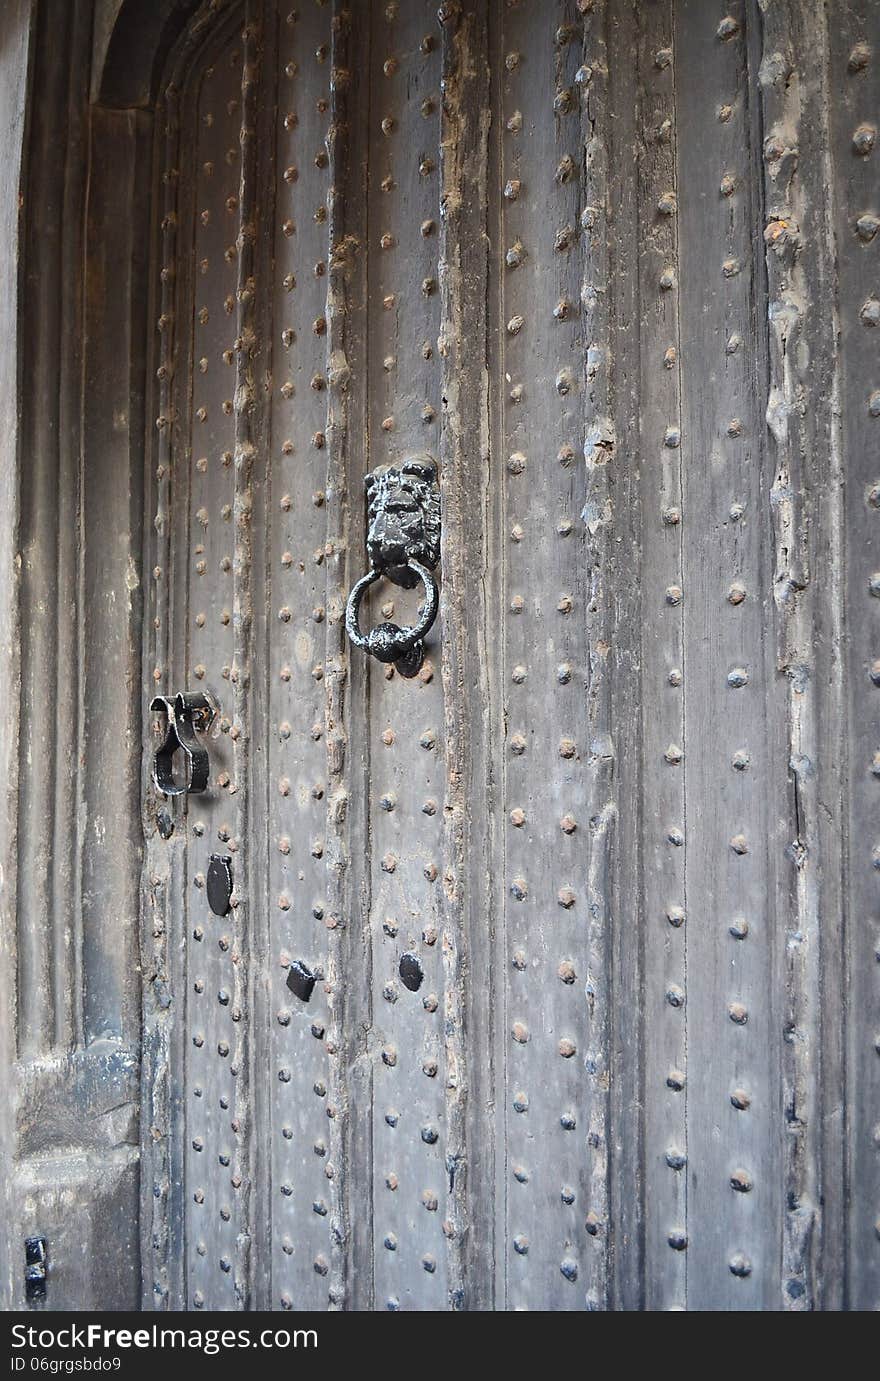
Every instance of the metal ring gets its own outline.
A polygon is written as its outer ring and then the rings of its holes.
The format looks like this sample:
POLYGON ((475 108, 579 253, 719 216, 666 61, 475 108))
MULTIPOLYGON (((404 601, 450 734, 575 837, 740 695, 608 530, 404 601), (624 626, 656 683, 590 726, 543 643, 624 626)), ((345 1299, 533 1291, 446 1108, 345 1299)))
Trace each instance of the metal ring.
POLYGON ((346 631, 353 644, 384 663, 394 663, 402 676, 411 677, 418 673, 424 658, 423 639, 433 624, 439 608, 439 592, 436 582, 428 569, 412 558, 405 564, 422 582, 425 594, 417 623, 413 626, 402 626, 389 622, 382 622, 365 635, 359 627, 359 613, 364 594, 369 587, 383 576, 382 568, 373 567, 352 588, 346 606, 346 631))

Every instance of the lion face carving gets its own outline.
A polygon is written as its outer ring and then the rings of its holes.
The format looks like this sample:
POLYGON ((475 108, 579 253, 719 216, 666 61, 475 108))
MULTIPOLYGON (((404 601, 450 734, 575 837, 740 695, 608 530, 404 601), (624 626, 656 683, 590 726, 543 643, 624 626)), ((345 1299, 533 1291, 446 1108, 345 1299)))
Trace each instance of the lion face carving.
POLYGON ((440 498, 437 483, 437 468, 431 457, 425 455, 407 459, 401 466, 373 472, 365 477, 368 506, 367 550, 373 566, 399 585, 410 588, 418 582, 418 577, 407 565, 408 560, 415 560, 432 570, 438 564, 440 553, 440 498))

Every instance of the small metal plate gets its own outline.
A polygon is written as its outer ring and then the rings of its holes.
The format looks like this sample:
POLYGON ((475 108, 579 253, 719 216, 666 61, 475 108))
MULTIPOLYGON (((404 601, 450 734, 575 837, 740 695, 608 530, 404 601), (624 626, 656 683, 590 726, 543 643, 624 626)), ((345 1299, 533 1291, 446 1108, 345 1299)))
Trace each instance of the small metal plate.
POLYGON ((401 956, 399 964, 399 973, 401 981, 408 990, 414 992, 418 991, 423 981, 423 972, 421 964, 417 956, 409 951, 401 956))
POLYGON ((206 886, 208 902, 213 913, 218 916, 224 916, 229 912, 232 889, 231 857, 213 854, 210 858, 206 886))
POLYGON ((316 981, 316 976, 302 960, 296 960, 290 966, 287 978, 287 987, 306 1004, 310 1000, 316 981))

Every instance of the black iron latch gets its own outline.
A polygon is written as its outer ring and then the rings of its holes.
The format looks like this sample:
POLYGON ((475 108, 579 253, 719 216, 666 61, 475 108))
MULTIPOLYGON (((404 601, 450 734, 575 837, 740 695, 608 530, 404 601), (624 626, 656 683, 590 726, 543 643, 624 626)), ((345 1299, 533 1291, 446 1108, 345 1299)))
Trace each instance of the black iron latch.
POLYGON ((209 759, 207 749, 197 735, 207 732, 218 712, 218 707, 212 696, 206 692, 190 693, 178 693, 175 697, 155 696, 150 705, 151 711, 164 713, 166 720, 165 736, 154 757, 153 780, 157 789, 166 796, 203 792, 209 783, 209 759), (184 773, 182 782, 175 779, 174 759, 179 750, 183 754, 184 773))

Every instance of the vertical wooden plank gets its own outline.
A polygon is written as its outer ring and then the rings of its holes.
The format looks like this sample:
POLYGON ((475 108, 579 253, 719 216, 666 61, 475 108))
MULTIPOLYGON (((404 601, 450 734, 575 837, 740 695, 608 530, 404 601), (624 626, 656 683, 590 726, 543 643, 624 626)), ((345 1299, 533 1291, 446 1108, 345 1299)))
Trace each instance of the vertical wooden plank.
POLYGON ((609 441, 605 419, 595 421, 592 442, 582 436, 589 357, 596 365, 596 343, 584 336, 588 313, 601 284, 582 275, 581 245, 585 158, 580 111, 597 53, 585 48, 583 20, 575 4, 501 10, 498 116, 501 125, 498 234, 499 312, 489 370, 498 390, 497 483, 501 502, 499 619, 500 705, 498 756, 504 763, 500 797, 501 918, 499 1031, 504 1043, 504 1189, 496 1210, 502 1216, 506 1307, 573 1310, 585 1307, 584 1271, 593 1223, 591 1172, 604 1156, 604 1133, 592 1122, 591 1081, 585 1075, 594 980, 591 964, 589 837, 597 843, 608 822, 590 815, 591 777, 611 748, 592 736, 585 690, 590 686, 587 608, 591 593, 582 513, 588 492, 578 457, 582 449, 590 465, 601 463, 609 441))
MULTIPOLYGON (((173 1016, 172 993, 185 990, 184 962, 176 938, 174 894, 183 884, 185 832, 177 831, 164 841, 158 827, 160 809, 165 823, 174 818, 153 786, 152 771, 157 727, 150 716, 144 715, 142 774, 144 866, 141 882, 142 1066, 141 1127, 150 1131, 141 1148, 141 1245, 142 1307, 164 1310, 184 1299, 184 1237, 183 1151, 179 1111, 183 1076, 183 1032, 173 1016)), ((149 290, 150 308, 147 361, 154 384, 155 425, 147 431, 145 478, 146 510, 154 520, 144 524, 142 570, 148 573, 142 653, 141 695, 148 705, 170 662, 171 586, 170 508, 176 333, 178 202, 180 194, 180 101, 176 84, 167 82, 157 106, 153 185, 155 189, 150 237, 152 256, 149 290)))
POLYGON ((587 1136, 588 1174, 585 1225, 589 1238, 586 1255, 585 1304, 589 1310, 606 1310, 611 1304, 612 1235, 610 1083, 612 1076, 613 987, 611 957, 619 802, 616 758, 625 745, 615 743, 613 646, 617 637, 624 648, 630 628, 614 619, 615 534, 624 528, 625 516, 616 511, 622 497, 616 471, 619 460, 612 333, 615 255, 609 244, 609 216, 614 184, 611 163, 614 147, 609 66, 609 7, 603 3, 585 9, 581 73, 587 78, 581 109, 581 136, 583 143, 583 205, 580 215, 582 237, 580 297, 583 314, 585 500, 581 515, 586 531, 587 586, 585 608, 588 673, 589 753, 586 802, 589 824, 585 993, 589 1016, 585 1067, 591 1103, 587 1136))
POLYGON ((82 101, 79 77, 69 74, 70 45, 83 46, 82 24, 71 6, 53 35, 51 17, 44 9, 37 17, 41 76, 62 96, 57 104, 35 101, 31 109, 29 136, 33 152, 24 192, 35 213, 28 220, 24 251, 32 280, 28 285, 28 305, 35 326, 23 343, 23 360, 34 385, 22 406, 23 443, 31 462, 21 469, 21 615, 24 627, 34 629, 21 648, 22 721, 19 742, 20 772, 19 907, 30 920, 20 930, 18 958, 18 1040, 23 1058, 37 1057, 57 1044, 68 1049, 74 1036, 73 1011, 55 1012, 66 972, 79 962, 76 926, 55 926, 55 888, 63 880, 71 892, 77 888, 72 864, 77 832, 56 819, 58 774, 70 773, 73 754, 56 752, 59 734, 76 736, 76 692, 69 726, 65 721, 75 674, 69 658, 76 645, 75 592, 77 567, 69 559, 57 570, 59 552, 68 551, 77 520, 69 505, 76 501, 79 429, 68 439, 61 435, 62 414, 69 419, 71 382, 78 400, 76 384, 83 363, 77 340, 81 288, 71 272, 71 250, 82 241, 61 233, 66 212, 82 226, 82 119, 76 117, 61 137, 52 120, 63 109, 67 126, 71 105, 82 101), (52 731, 45 733, 46 688, 54 685, 52 731), (56 679, 63 665, 65 681, 56 679))
MULTIPOLYGON (((88 776, 80 783, 83 722, 82 615, 77 601, 80 572, 81 521, 88 542, 88 522, 81 517, 84 507, 80 484, 88 394, 81 400, 83 372, 83 272, 89 127, 84 112, 84 75, 92 25, 88 6, 70 6, 70 48, 59 42, 70 72, 65 113, 64 170, 60 189, 60 223, 77 228, 77 233, 61 235, 58 339, 62 343, 57 363, 57 540, 55 570, 59 614, 53 654, 58 688, 76 686, 79 693, 74 713, 66 694, 57 694, 52 739, 62 745, 74 731, 81 749, 77 756, 62 751, 56 755, 52 818, 57 829, 52 851, 54 1044, 68 1050, 84 1041, 84 1021, 90 1028, 137 1039, 138 996, 131 969, 137 939, 131 932, 121 957, 122 974, 116 973, 116 991, 98 995, 94 962, 84 970, 84 930, 96 930, 101 938, 97 948, 104 962, 116 948, 103 925, 88 925, 95 915, 83 916, 80 854, 83 815, 79 812, 78 829, 69 826, 70 803, 81 787, 83 797, 90 796, 88 776), (71 927, 68 900, 76 896, 76 921, 71 927), (92 1003, 102 1012, 98 1021, 92 1003)), ((132 591, 127 626, 122 634, 128 667, 137 657, 140 597, 132 591)), ((140 523, 140 497, 136 464, 129 464, 129 479, 134 481, 132 512, 135 533, 140 523)), ((130 297, 136 332, 141 327, 139 286, 129 267, 130 297)), ((130 456, 137 455, 143 415, 133 408, 130 456)), ((136 789, 137 772, 124 773, 124 798, 129 809, 136 789)), ((123 885, 124 910, 132 915, 134 876, 129 873, 123 885)), ((131 368, 139 374, 142 357, 142 337, 133 341, 131 368)), ((126 728, 137 740, 140 722, 128 712, 126 728)), ((135 144, 149 121, 129 126, 135 144)), ((113 870, 102 880, 108 891, 119 886, 113 870)), ((136 848, 136 826, 134 818, 125 843, 136 848)), ((105 780, 98 786, 109 806, 111 798, 105 780)), ((123 398, 129 381, 124 375, 119 381, 123 398)), ((107 708, 116 713, 118 689, 107 708)), ((131 560, 126 560, 127 574, 131 585, 131 560)), ((134 259, 134 244, 124 246, 134 259)), ((136 556, 129 548, 121 560, 136 556)), ((43 425, 56 420, 50 413, 43 425)))
POLYGON ((445 1214, 449 1244, 449 1304, 452 1309, 489 1309, 496 1306, 496 1031, 494 995, 497 979, 492 882, 494 764, 490 752, 497 698, 490 634, 494 503, 489 478, 490 400, 486 352, 488 347, 489 201, 497 208, 498 188, 490 190, 489 127, 490 123, 489 6, 479 1, 443 9, 440 263, 442 318, 438 348, 442 360, 441 479, 443 512, 441 613, 446 767, 444 811, 444 917, 447 1162, 455 1171, 447 1179, 445 1214))
POLYGON ((83 477, 72 485, 81 516, 77 597, 80 603, 77 794, 81 960, 75 967, 82 1007, 81 1039, 86 1044, 105 1039, 139 1040, 141 995, 137 965, 138 885, 142 844, 139 803, 141 776, 142 707, 131 693, 139 672, 144 608, 140 536, 143 520, 142 440, 144 429, 142 380, 146 345, 139 243, 117 231, 115 199, 121 184, 143 219, 147 217, 149 186, 135 180, 135 158, 148 159, 152 134, 151 121, 143 114, 95 111, 91 118, 90 157, 101 162, 91 175, 84 270, 96 321, 103 312, 107 330, 94 329, 85 345, 82 378, 82 463, 78 454, 73 466, 83 477))
POLYGON ((771 474, 765 459, 763 411, 757 389, 764 359, 758 322, 764 278, 753 252, 761 208, 753 202, 744 7, 714 2, 678 6, 675 39, 679 188, 683 497, 685 776, 687 819, 688 991, 688 1307, 744 1310, 778 1308, 778 1254, 783 1211, 779 1090, 781 1008, 774 976, 780 948, 777 877, 783 864, 786 761, 781 736, 779 683, 770 633, 772 573, 767 514, 771 474))
POLYGON ((662 2, 639 9, 638 68, 641 102, 638 118, 639 158, 639 411, 643 540, 642 737, 642 789, 645 1093, 645 1305, 650 1309, 683 1308, 687 1289, 687 1166, 688 940, 685 876, 686 823, 685 814, 684 607, 682 535, 682 474, 678 288, 680 273, 677 215, 676 151, 677 129, 673 75, 673 5, 662 2))
MULTIPOLYGON (((8 153, 7 174, 0 200, 0 238, 6 247, 0 274, 8 330, 7 346, 0 359, 2 426, 0 433, 0 498, 5 521, 0 526, 0 641, 7 670, 7 684, 1 711, 0 760, 3 788, 0 797, 0 992, 4 1016, 0 1022, 0 1066, 6 1075, 16 1056, 17 950, 17 835, 21 671, 18 549, 20 501, 19 460, 23 438, 16 384, 21 340, 18 313, 22 298, 19 268, 23 236, 20 222, 26 118, 29 102, 27 84, 32 48, 32 5, 26 0, 15 0, 0 15, 0 136, 8 153)), ((12 1309, 19 1293, 17 1244, 10 1233, 0 1234, 0 1303, 5 1311, 12 1309)), ((0 1154, 3 1166, 1 1198, 4 1222, 12 1223, 12 1127, 7 1117, 0 1122, 0 1154)))
POLYGON ((330 1152, 337 1170, 332 1183, 330 1308, 362 1310, 372 1307, 372 1214, 363 1212, 372 1171, 372 1066, 363 1056, 363 1036, 371 1017, 371 961, 365 900, 368 860, 361 842, 366 838, 368 811, 366 677, 352 694, 344 616, 347 594, 357 576, 364 537, 362 446, 369 402, 365 388, 353 386, 353 379, 364 379, 367 313, 365 255, 369 131, 359 112, 368 99, 369 65, 361 61, 369 43, 369 15, 365 7, 349 10, 345 0, 334 0, 331 41, 330 124, 327 141, 330 164, 326 321, 327 417, 327 600, 325 686, 325 732, 327 759, 328 1006, 336 1055, 330 1065, 330 1091, 334 1116, 329 1120, 330 1152))
POLYGON ((259 1034, 253 1032, 255 985, 253 967, 259 960, 257 909, 263 902, 262 878, 264 853, 251 804, 253 789, 261 778, 254 765, 254 749, 266 721, 262 695, 254 690, 255 590, 260 590, 256 579, 264 565, 264 510, 261 504, 254 515, 261 478, 256 461, 263 433, 257 365, 263 352, 262 287, 256 275, 267 267, 256 251, 261 196, 258 139, 262 132, 261 109, 265 0, 246 0, 241 38, 240 79, 238 94, 227 103, 227 112, 239 114, 240 177, 238 195, 234 425, 233 574, 233 660, 231 672, 234 747, 232 825, 238 846, 231 901, 234 919, 231 988, 232 1039, 218 1041, 217 1054, 225 1058, 224 1045, 231 1046, 230 1073, 235 1082, 226 1141, 230 1149, 231 1170, 220 1209, 221 1222, 229 1222, 234 1247, 219 1258, 220 1272, 231 1275, 236 1308, 252 1308, 256 1247, 253 1243, 254 1167, 263 1163, 255 1148, 257 1110, 255 1106, 254 1073, 265 1068, 255 1057, 255 1048, 264 1048, 259 1034))
POLYGON ((250 341, 246 386, 239 394, 240 405, 247 408, 246 439, 252 449, 248 538, 250 631, 242 656, 247 658, 246 704, 250 719, 251 740, 248 765, 248 964, 246 1002, 249 1018, 247 1119, 241 1154, 248 1166, 249 1190, 243 1209, 247 1224, 247 1308, 264 1311, 272 1305, 272 1219, 271 1168, 273 1149, 273 1103, 266 1090, 271 1087, 271 1047, 275 1010, 271 981, 274 971, 271 926, 273 907, 269 884, 269 804, 272 784, 269 763, 271 677, 269 643, 274 630, 269 596, 271 587, 271 442, 269 400, 271 392, 274 359, 275 227, 277 162, 275 144, 278 75, 277 22, 274 5, 258 0, 245 16, 252 61, 243 74, 243 119, 249 119, 253 155, 245 225, 252 240, 251 273, 238 290, 252 315, 241 338, 250 341))
MULTIPOLYGON (((391 667, 353 662, 353 678, 369 677, 370 850, 370 916, 373 980, 371 1054, 374 1064, 373 1185, 375 1307, 379 1309, 440 1309, 447 1304, 448 1273, 442 1212, 446 1166, 445 1084, 450 1075, 444 1044, 443 883, 441 865, 444 779, 443 760, 444 703, 437 653, 440 628, 428 637, 426 661, 415 680, 402 679, 391 667), (416 991, 400 981, 399 963, 405 953, 416 955, 423 977, 416 991)), ((440 51, 436 6, 418 0, 410 5, 374 4, 371 10, 369 128, 369 178, 366 267, 370 306, 365 383, 368 397, 368 459, 371 470, 423 453, 437 460, 441 395, 437 350, 440 316, 438 269, 440 51)), ((382 582, 364 619, 411 621, 420 595, 382 582)))
MULTIPOLYGON (((846 994, 842 1012, 845 1021, 847 1186, 844 1308, 875 1311, 880 1300, 880 1071, 878 1033, 880 1029, 880 835, 877 812, 880 771, 877 730, 880 677, 880 472, 877 461, 880 420, 880 270, 880 186, 877 173, 878 69, 880 58, 880 8, 869 0, 861 0, 827 16, 826 142, 824 209, 831 186, 836 259, 825 262, 815 289, 817 304, 830 294, 835 266, 839 275, 836 325, 840 350, 838 387, 831 399, 839 410, 839 449, 832 450, 828 493, 842 497, 843 541, 833 552, 843 570, 819 568, 840 604, 822 626, 822 642, 841 647, 848 779, 844 837, 846 940, 846 965, 839 990, 846 994)), ((829 1107, 839 1114, 840 1066, 822 1072, 829 1107)), ((815 7, 806 5, 801 40, 815 7)), ((832 1002, 834 989, 824 975, 823 990, 832 1002)), ((828 1300, 841 1297, 828 1280, 828 1300)))
POLYGON ((828 123, 840 79, 829 65, 825 7, 807 1, 790 6, 768 5, 760 24, 761 49, 753 56, 763 116, 763 236, 768 286, 769 366, 766 413, 769 443, 778 668, 785 688, 785 747, 789 770, 784 842, 788 876, 779 888, 779 909, 786 915, 785 950, 777 956, 777 989, 784 989, 781 1060, 783 1193, 781 1272, 776 1307, 799 1310, 841 1306, 845 1290, 843 1137, 852 1135, 844 1105, 843 1015, 849 983, 843 957, 845 905, 840 879, 847 848, 842 799, 847 770, 843 745, 846 664, 840 655, 845 603, 842 569, 851 517, 839 428, 840 394, 837 354, 840 325, 833 225, 841 211, 828 203, 834 191, 828 123))
POLYGON ((277 65, 275 157, 274 278, 272 289, 272 370, 270 378, 268 643, 269 691, 267 737, 268 772, 271 1056, 267 1078, 272 1080, 271 1212, 273 1228, 273 1308, 327 1308, 328 1292, 340 1288, 331 1266, 337 1254, 337 1183, 346 1174, 335 1141, 341 1108, 336 1073, 342 1045, 329 1013, 329 992, 338 979, 327 953, 337 927, 346 924, 330 876, 332 767, 326 697, 338 683, 324 651, 338 620, 331 602, 327 568, 340 558, 328 546, 331 507, 340 501, 328 484, 329 447, 327 338, 331 330, 327 302, 332 266, 333 164, 333 73, 336 63, 330 7, 278 8, 267 58, 277 65), (305 999, 287 985, 292 966, 299 964, 316 977, 314 991, 305 999))
POLYGON ((604 133, 598 124, 596 133, 607 149, 608 183, 604 205, 590 237, 600 237, 608 256, 606 296, 610 350, 610 390, 608 411, 613 423, 614 452, 605 470, 610 493, 612 522, 599 554, 607 601, 607 635, 601 630, 601 605, 597 605, 596 647, 608 641, 609 715, 613 752, 610 789, 617 820, 609 851, 609 956, 611 1003, 609 1046, 609 1218, 607 1227, 611 1256, 610 1307, 630 1310, 643 1307, 646 1293, 645 1222, 650 1206, 645 1193, 645 1057, 646 1051, 644 970, 645 924, 642 901, 644 864, 641 819, 643 804, 643 682, 642 639, 644 594, 641 576, 643 516, 640 499, 642 464, 639 435, 640 379, 639 187, 634 151, 638 149, 641 108, 637 67, 631 56, 638 50, 638 6, 613 3, 606 10, 608 117, 604 133))

